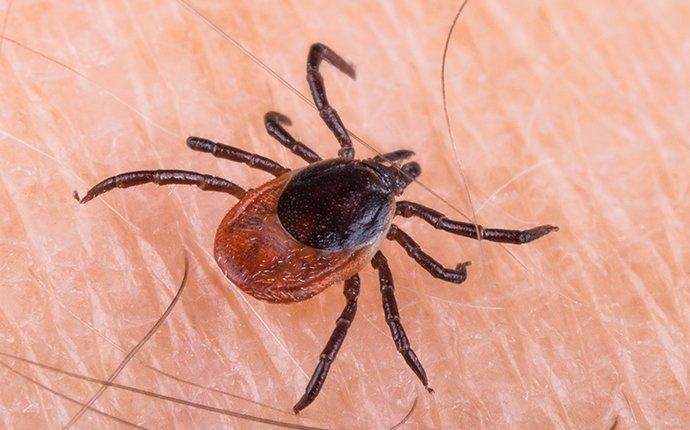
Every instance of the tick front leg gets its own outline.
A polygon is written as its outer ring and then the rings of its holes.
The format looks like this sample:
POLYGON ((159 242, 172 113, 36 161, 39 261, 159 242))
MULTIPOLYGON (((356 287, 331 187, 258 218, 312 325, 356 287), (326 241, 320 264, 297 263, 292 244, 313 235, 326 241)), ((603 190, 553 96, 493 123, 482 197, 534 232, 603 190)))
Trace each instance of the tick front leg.
POLYGON ((147 171, 137 171, 124 173, 105 179, 90 189, 84 197, 81 199, 75 190, 74 195, 76 200, 83 204, 104 193, 116 188, 125 188, 150 183, 154 183, 158 185, 183 184, 194 185, 203 190, 224 192, 239 198, 243 197, 247 193, 244 189, 233 183, 221 178, 189 171, 179 170, 151 170, 147 171))
POLYGON ((311 46, 308 56, 307 63, 307 78, 315 105, 319 112, 321 117, 340 143, 341 148, 338 152, 338 157, 349 159, 354 159, 354 149, 349 136, 338 114, 334 108, 330 106, 326 94, 323 78, 319 71, 319 67, 323 59, 354 80, 356 76, 354 67, 329 48, 321 43, 316 43, 311 46))
POLYGON ((286 116, 277 112, 271 111, 264 114, 264 119, 265 127, 269 135, 276 139, 280 143, 289 150, 309 163, 320 161, 321 157, 307 146, 301 142, 296 140, 292 136, 281 124, 291 125, 291 120, 286 116))
POLYGON ((401 149, 403 150, 397 150, 390 152, 378 155, 373 158, 373 160, 380 163, 389 162, 395 162, 407 159, 415 155, 414 151, 408 150, 401 149))
POLYGON ((526 230, 513 230, 490 228, 484 228, 484 226, 447 219, 445 215, 435 210, 413 202, 405 201, 396 202, 396 215, 402 216, 408 218, 414 216, 421 218, 435 228, 459 235, 475 239, 484 239, 489 241, 514 244, 522 244, 530 242, 539 238, 551 232, 558 231, 558 227, 549 225, 544 225, 526 230))
POLYGON ((428 385, 428 379, 421 363, 412 349, 400 320, 400 317, 394 293, 395 289, 391 272, 385 257, 379 250, 371 261, 373 268, 377 270, 379 274, 380 288, 385 317, 396 347, 408 365, 431 394, 433 391, 428 385))
POLYGON ((319 362, 306 388, 305 393, 293 408, 293 410, 296 414, 313 402, 319 393, 324 383, 331 365, 335 359, 355 315, 357 308, 357 301, 360 289, 360 278, 356 273, 354 276, 345 281, 344 292, 346 299, 346 305, 340 316, 336 322, 336 326, 326 346, 321 354, 319 362))
POLYGON ((185 141, 192 150, 209 153, 216 157, 242 163, 254 168, 265 171, 277 177, 291 170, 284 167, 269 158, 227 145, 211 141, 203 138, 191 136, 185 141))
POLYGON ((470 262, 465 262, 458 264, 454 270, 443 267, 440 263, 424 252, 418 244, 408 235, 393 223, 388 231, 387 238, 390 240, 394 240, 400 244, 410 257, 411 257, 428 272, 433 276, 448 282, 457 283, 461 283, 465 281, 467 274, 466 267, 470 265, 470 262))

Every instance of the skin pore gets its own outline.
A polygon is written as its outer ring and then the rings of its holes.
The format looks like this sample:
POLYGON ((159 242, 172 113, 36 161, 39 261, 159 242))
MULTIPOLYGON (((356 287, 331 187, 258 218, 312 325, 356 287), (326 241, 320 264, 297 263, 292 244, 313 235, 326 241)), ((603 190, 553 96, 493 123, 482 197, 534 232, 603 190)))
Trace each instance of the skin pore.
MULTIPOLYGON (((296 419, 289 410, 300 397, 345 301, 337 284, 307 302, 284 306, 256 301, 228 283, 210 254, 217 225, 237 199, 187 186, 118 189, 81 207, 70 196, 115 173, 139 169, 176 168, 222 176, 248 189, 271 179, 270 175, 187 149, 184 139, 193 134, 256 152, 295 169, 305 164, 264 133, 263 113, 274 109, 292 118, 291 132, 324 157, 334 156, 340 146, 313 109, 177 0, 104 2, 15 0, 0 5, 0 83, 0 280, 0 351, 105 381, 163 313, 182 281, 185 251, 191 264, 186 289, 170 316, 116 379, 118 383, 247 414, 320 427, 387 428, 400 421, 418 401, 406 424, 411 428, 591 428, 678 427, 688 422, 688 270, 690 258, 685 227, 690 211, 688 195, 688 58, 681 45, 689 12, 681 1, 660 4, 612 2, 469 2, 450 41, 446 69, 448 108, 456 144, 451 146, 444 121, 439 79, 443 44, 458 2, 250 2, 192 2, 200 11, 306 96, 305 63, 309 44, 322 41, 357 66, 356 82, 326 65, 322 68, 330 100, 348 128, 381 153, 401 148, 415 150, 425 187, 412 183, 404 196, 460 219, 473 213, 464 186, 468 186, 479 223, 492 227, 521 228, 554 223, 561 231, 525 246, 500 245, 447 235, 414 218, 397 223, 445 266, 472 260, 466 283, 454 286, 432 278, 392 242, 382 245, 393 272, 402 321, 436 393, 429 396, 396 351, 383 318, 376 271, 364 269, 358 313, 319 398, 296 419), (166 377, 151 366, 176 377, 277 408, 273 409, 166 377)), ((93 405, 105 412, 147 428, 263 427, 235 418, 111 387, 93 405)), ((1 366, 0 421, 2 427, 58 427, 67 423, 80 408, 1 366)), ((1 362, 55 390, 85 403, 100 387, 3 356, 1 362)), ((87 411, 74 428, 120 428, 127 424, 87 411)), ((375 156, 373 150, 355 141, 358 158, 375 156)))

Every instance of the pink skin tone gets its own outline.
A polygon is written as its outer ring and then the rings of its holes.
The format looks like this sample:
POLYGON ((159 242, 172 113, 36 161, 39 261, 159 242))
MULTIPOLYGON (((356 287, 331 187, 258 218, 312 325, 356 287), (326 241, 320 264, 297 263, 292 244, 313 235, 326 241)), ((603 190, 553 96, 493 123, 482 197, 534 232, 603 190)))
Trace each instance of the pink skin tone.
MULTIPOLYGON (((428 395, 396 351, 382 315, 376 271, 364 268, 358 313, 319 398, 296 419, 289 410, 300 397, 345 301, 339 284, 306 302, 287 306, 259 302, 228 283, 211 256, 216 227, 236 198, 187 186, 148 186, 114 191, 81 207, 70 197, 112 174, 139 169, 178 168, 222 176, 248 189, 267 181, 271 175, 187 149, 184 138, 195 134, 262 154, 292 168, 305 163, 264 134, 263 113, 276 109, 294 120, 290 131, 324 157, 335 155, 339 146, 316 112, 176 1, 106 2, 16 0, 0 4, 0 21, 5 35, 74 69, 62 67, 5 39, 0 47, 0 280, 0 351, 106 380, 127 352, 143 337, 170 301, 182 277, 184 249, 190 260, 189 285, 168 319, 115 381, 253 415, 328 427, 384 428, 399 422, 418 398, 407 428, 609 428, 618 417, 619 428, 680 427, 690 422, 690 359, 688 197, 689 56, 682 48, 689 12, 680 2, 613 4, 594 1, 545 3, 470 2, 451 40, 447 68, 448 105, 456 143, 454 152, 445 127, 439 85, 442 45, 458 2, 349 2, 340 4, 232 2, 232 7, 196 1, 205 14, 306 95, 305 58, 311 42, 323 41, 357 66, 356 82, 324 64, 323 71, 330 99, 349 128, 380 152, 401 148, 413 149, 423 170, 421 182, 486 227, 526 228, 541 224, 557 224, 561 231, 524 246, 500 245, 447 235, 414 218, 397 222, 447 267, 471 259, 467 282, 454 286, 432 278, 393 243, 383 243, 395 281, 402 320, 436 394, 428 395), (147 368, 147 364, 179 377, 277 407, 279 412, 175 381, 147 368)), ((247 427, 245 421, 109 388, 94 406, 147 428, 247 427)), ((66 424, 79 408, 0 367, 0 427, 47 428, 66 424)), ((3 357, 1 361, 57 390, 86 402, 99 386, 64 377, 3 357)), ((463 220, 462 215, 415 183, 404 196, 463 220)), ((122 428, 114 420, 86 411, 75 428, 122 428)), ((374 152, 355 141, 359 158, 374 152)))

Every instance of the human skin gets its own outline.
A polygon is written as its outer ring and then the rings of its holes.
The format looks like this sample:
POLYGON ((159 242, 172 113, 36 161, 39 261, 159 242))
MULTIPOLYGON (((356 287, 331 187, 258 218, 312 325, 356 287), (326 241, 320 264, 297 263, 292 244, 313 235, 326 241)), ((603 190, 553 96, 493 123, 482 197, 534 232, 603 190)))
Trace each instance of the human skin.
MULTIPOLYGON (((381 246, 390 262, 403 324, 436 393, 428 395, 394 348, 382 311, 376 271, 363 268, 359 311, 318 399, 296 418, 292 413, 344 304, 340 284, 307 301, 288 305, 267 304, 244 294, 223 277, 211 254, 216 227, 236 198, 187 186, 144 186, 111 192, 82 206, 71 197, 109 176, 136 169, 179 168, 221 176, 249 189, 271 178, 265 173, 187 149, 185 137, 199 135, 264 155, 294 169, 305 164, 264 133, 262 115, 272 109, 292 117, 290 131, 324 157, 334 156, 339 146, 314 110, 178 1, 80 1, 6 0, 0 6, 3 39, 0 50, 0 352, 105 380, 162 314, 182 280, 185 254, 190 262, 189 280, 181 299, 160 328, 114 381, 215 407, 292 422, 331 428, 389 428, 417 404, 403 428, 611 428, 679 428, 690 424, 690 319, 688 221, 690 217, 689 158, 690 92, 687 20, 690 12, 686 2, 469 2, 450 41, 445 75, 448 109, 455 144, 450 140, 444 119, 440 80, 443 45, 458 2, 252 2, 192 1, 201 12, 302 93, 308 94, 304 66, 309 45, 320 40, 357 66, 356 82, 327 65, 322 67, 330 100, 349 129, 369 143, 354 142, 359 158, 400 148, 413 149, 424 173, 404 196, 459 219, 474 218, 484 226, 525 229, 541 224, 559 225, 560 231, 523 246, 479 242, 437 231, 417 218, 396 221, 447 267, 471 259, 468 279, 459 286, 434 279, 390 241, 381 246), (275 411, 209 389, 217 389, 280 409, 275 411), (201 389, 172 379, 160 371, 206 387, 201 389)), ((93 407, 146 428, 258 428, 262 425, 109 387, 93 407)), ((3 428, 55 428, 66 424, 80 408, 0 366, 0 423, 3 428)), ((53 389, 85 403, 99 386, 3 356, 1 362, 53 389)), ((126 425, 87 410, 74 428, 120 428, 126 425)))

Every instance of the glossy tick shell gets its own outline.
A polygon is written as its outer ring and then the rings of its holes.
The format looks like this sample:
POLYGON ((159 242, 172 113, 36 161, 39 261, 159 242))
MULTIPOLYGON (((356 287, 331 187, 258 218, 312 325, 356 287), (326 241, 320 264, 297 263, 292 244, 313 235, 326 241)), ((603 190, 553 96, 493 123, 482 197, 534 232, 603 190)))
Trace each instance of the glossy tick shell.
POLYGON ((289 172, 247 193, 226 215, 220 224, 215 237, 214 256, 223 273, 243 291, 259 299, 271 302, 286 303, 308 299, 333 284, 349 278, 358 272, 370 260, 384 238, 395 212, 394 195, 384 176, 379 174, 375 168, 360 161, 334 159, 319 162, 298 170, 289 172))

